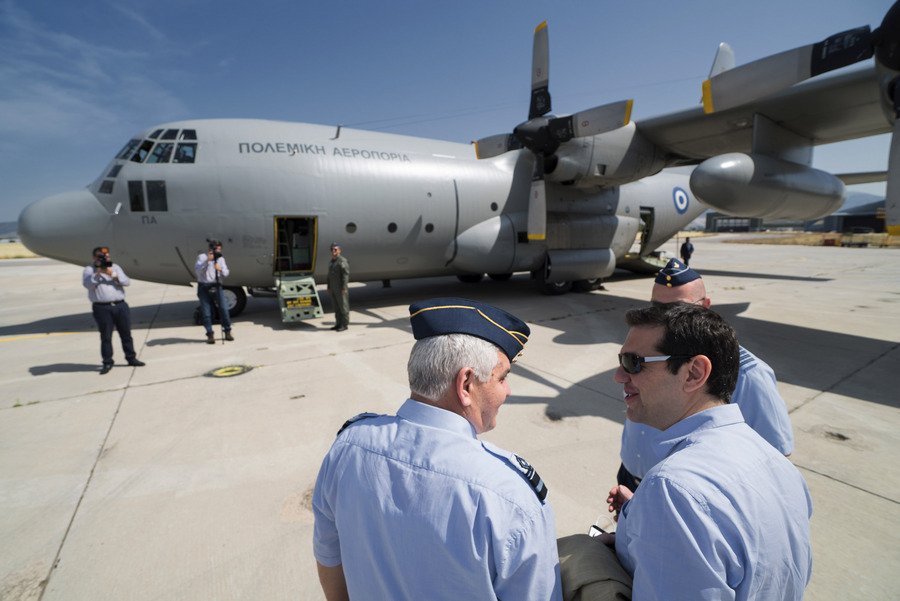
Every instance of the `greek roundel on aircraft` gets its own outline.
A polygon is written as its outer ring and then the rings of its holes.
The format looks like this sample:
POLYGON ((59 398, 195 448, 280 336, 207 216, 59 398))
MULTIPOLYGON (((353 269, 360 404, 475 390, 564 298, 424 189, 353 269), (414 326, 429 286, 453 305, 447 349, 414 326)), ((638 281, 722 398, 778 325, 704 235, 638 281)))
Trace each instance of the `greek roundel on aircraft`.
POLYGON ((687 211, 689 204, 689 196, 681 187, 675 187, 673 190, 673 198, 675 209, 679 214, 683 214, 687 211))

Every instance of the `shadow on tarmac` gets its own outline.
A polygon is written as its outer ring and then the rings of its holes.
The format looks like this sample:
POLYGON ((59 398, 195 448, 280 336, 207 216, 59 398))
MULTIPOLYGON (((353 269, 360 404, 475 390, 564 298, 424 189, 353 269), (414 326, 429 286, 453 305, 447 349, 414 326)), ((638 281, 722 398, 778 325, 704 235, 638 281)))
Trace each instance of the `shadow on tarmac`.
MULTIPOLYGON (((520 317, 530 323, 557 330, 554 343, 565 345, 589 345, 621 342, 628 332, 623 316, 627 310, 644 306, 643 302, 602 291, 587 294, 573 293, 557 297, 548 297, 537 294, 527 274, 519 274, 507 281, 484 280, 474 284, 462 284, 454 277, 394 281, 388 289, 378 281, 351 288, 351 311, 371 317, 373 322, 353 327, 410 329, 407 317, 385 320, 378 310, 430 297, 457 296, 502 306, 525 296, 534 296, 535 302, 526 309, 517 311, 520 317)), ((742 316, 749 309, 749 302, 712 306, 736 328, 742 344, 772 366, 780 382, 818 390, 830 390, 846 378, 876 361, 898 346, 893 342, 815 329, 772 323, 742 316)), ((614 370, 600 373, 565 390, 551 384, 538 374, 519 366, 517 375, 558 390, 558 396, 547 409, 549 419, 583 415, 593 415, 624 422, 620 401, 609 397, 614 370), (583 402, 584 391, 596 394, 597 401, 583 402)), ((191 320, 197 302, 182 301, 159 305, 131 306, 133 329, 151 329, 146 346, 162 346, 182 344, 204 344, 206 338, 154 337, 171 327, 182 327, 191 320)), ((96 331, 92 316, 85 312, 54 317, 0 328, 0 337, 35 335, 59 332, 96 331)), ((277 298, 251 297, 244 312, 233 320, 236 326, 247 322, 275 330, 314 331, 322 326, 314 322, 281 323, 277 298)), ((32 375, 97 370, 96 365, 72 364, 54 364, 30 368, 32 375)), ((824 282, 828 279, 733 273, 728 276, 824 282)), ((886 393, 865 400, 895 407, 899 401, 886 393)), ((547 403, 547 397, 532 398, 513 395, 510 403, 547 403)), ((331 320, 328 294, 321 290, 320 295, 327 323, 331 320)), ((617 272, 612 280, 651 279, 647 276, 617 272)), ((708 275, 725 272, 705 271, 708 275)))

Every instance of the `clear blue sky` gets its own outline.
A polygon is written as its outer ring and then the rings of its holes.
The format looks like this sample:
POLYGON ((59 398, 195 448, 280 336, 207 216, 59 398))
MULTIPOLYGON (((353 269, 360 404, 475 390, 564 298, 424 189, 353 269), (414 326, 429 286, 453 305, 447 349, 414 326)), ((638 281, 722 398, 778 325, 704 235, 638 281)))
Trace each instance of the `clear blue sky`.
MULTIPOLYGON (((189 118, 256 118, 330 124, 463 142, 510 130, 526 117, 529 98, 532 32, 541 21, 548 20, 550 39, 550 83, 555 113, 568 113, 625 98, 634 98, 634 120, 696 105, 719 41, 733 46, 738 64, 821 39, 834 33, 862 25, 878 26, 891 0, 769 0, 599 1, 461 0, 446 2, 384 0, 380 2, 234 0, 0 0, 0 221, 13 221, 28 203, 48 195, 83 187, 95 179, 130 137, 155 124, 189 118)), ((816 149, 814 165, 833 172, 883 170, 887 166, 888 136, 816 149)), ((883 183, 853 189, 883 195, 883 183)))

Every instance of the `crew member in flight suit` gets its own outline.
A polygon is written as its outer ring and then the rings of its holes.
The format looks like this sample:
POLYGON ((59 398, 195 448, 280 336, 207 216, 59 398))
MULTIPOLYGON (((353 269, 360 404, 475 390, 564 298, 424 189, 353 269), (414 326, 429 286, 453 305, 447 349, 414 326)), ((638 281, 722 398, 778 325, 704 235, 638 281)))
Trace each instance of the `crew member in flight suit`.
POLYGON ((519 457, 476 437, 494 428, 498 410, 510 393, 506 376, 531 332, 525 322, 493 306, 457 298, 440 298, 411 304, 409 311, 415 342, 407 365, 411 394, 395 415, 362 414, 348 421, 338 434, 319 471, 312 502, 315 519, 313 544, 321 583, 327 599, 453 600, 472 599, 562 600, 561 583, 553 511, 546 499, 547 489, 532 467, 519 457))
POLYGON ((348 292, 349 282, 349 261, 341 255, 341 247, 336 243, 332 243, 331 248, 332 257, 327 277, 327 291, 331 298, 337 323, 330 329, 340 331, 346 331, 349 324, 349 296, 348 292))

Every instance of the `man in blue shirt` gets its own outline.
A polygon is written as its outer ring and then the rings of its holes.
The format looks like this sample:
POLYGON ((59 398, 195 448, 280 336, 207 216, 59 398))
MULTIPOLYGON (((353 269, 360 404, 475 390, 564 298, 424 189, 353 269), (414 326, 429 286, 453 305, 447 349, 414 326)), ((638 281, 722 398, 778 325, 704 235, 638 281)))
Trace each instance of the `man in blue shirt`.
MULTIPOLYGON (((768 364, 740 346, 740 365, 737 383, 730 401, 739 406, 745 422, 783 455, 788 456, 793 452, 794 442, 792 427, 785 403, 778 391, 774 372, 768 364)), ((619 484, 624 484, 634 491, 647 471, 661 459, 653 451, 653 445, 659 433, 655 428, 626 419, 623 429, 620 455, 622 462, 617 479, 619 484)), ((657 275, 652 289, 651 304, 688 303, 709 308, 711 304, 702 279, 698 273, 673 258, 657 275)))
POLYGON ((531 332, 523 321, 495 307, 463 299, 444 298, 411 304, 409 316, 416 341, 407 364, 411 395, 394 416, 363 414, 345 423, 320 467, 312 502, 315 519, 313 546, 325 599, 421 600, 500 599, 561 601, 562 595, 553 510, 546 501, 547 489, 532 467, 519 457, 476 438, 495 427, 498 410, 511 392, 506 377, 531 332))
POLYGON ((127 363, 131 366, 142 366, 146 364, 137 358, 132 338, 129 306, 125 301, 125 287, 130 286, 130 279, 120 266, 111 261, 108 247, 95 247, 93 251, 93 263, 84 268, 82 276, 83 285, 88 291, 89 299, 92 303, 92 313, 101 336, 101 346, 102 366, 99 373, 103 375, 109 372, 114 365, 112 338, 113 329, 118 332, 127 363))
POLYGON ((212 303, 216 304, 224 333, 224 340, 234 341, 230 317, 222 283, 222 278, 227 277, 230 273, 225 259, 222 255, 222 245, 219 240, 208 240, 208 251, 198 255, 195 261, 195 271, 198 283, 198 297, 200 304, 202 322, 206 331, 208 345, 216 343, 212 325, 212 303))
POLYGON ((620 512, 615 535, 600 535, 606 543, 613 541, 623 567, 633 576, 633 599, 670 599, 801 600, 813 565, 808 526, 813 507, 807 486, 796 468, 743 421, 739 407, 728 402, 738 377, 739 349, 734 331, 721 317, 706 308, 685 303, 629 311, 625 319, 631 328, 623 345, 615 380, 623 385, 627 418, 662 431, 654 446, 662 460, 649 470, 635 493, 619 484, 609 494, 610 511, 620 512))

